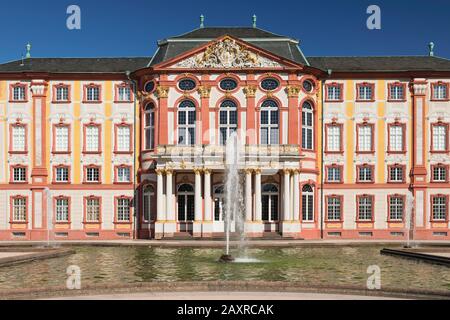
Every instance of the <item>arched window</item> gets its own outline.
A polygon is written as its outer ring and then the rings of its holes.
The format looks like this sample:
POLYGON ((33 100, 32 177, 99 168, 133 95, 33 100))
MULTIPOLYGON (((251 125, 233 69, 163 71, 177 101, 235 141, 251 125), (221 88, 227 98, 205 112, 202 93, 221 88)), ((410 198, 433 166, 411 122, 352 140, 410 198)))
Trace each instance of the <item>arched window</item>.
POLYGON ((220 186, 215 187, 214 192, 214 221, 224 221, 224 208, 225 210, 224 203, 224 186, 222 185, 220 186))
POLYGON ((153 185, 149 185, 145 187, 143 194, 143 217, 146 222, 157 220, 156 219, 155 200, 155 194, 153 185))
POLYGON ((195 195, 193 186, 189 184, 182 184, 178 189, 177 199, 178 205, 178 221, 183 222, 191 222, 195 220, 195 195))
POLYGON ((148 103, 145 108, 144 113, 144 121, 145 121, 144 125, 145 147, 146 150, 153 150, 155 147, 155 108, 153 103, 148 103))
POLYGON ((195 106, 193 102, 189 100, 185 100, 180 103, 178 113, 178 145, 195 145, 195 131, 196 111, 195 106))
POLYGON ((312 186, 308 185, 305 185, 302 190, 302 220, 308 222, 313 222, 314 220, 314 194, 312 186))
POLYGON ((261 111, 261 144, 266 145, 275 145, 279 144, 279 111, 278 106, 276 102, 272 100, 267 100, 262 104, 261 111))
POLYGON ((314 125, 313 112, 313 108, 310 102, 305 102, 302 107, 302 148, 306 150, 313 150, 314 148, 314 125))
POLYGON ((219 116, 220 122, 219 120, 220 143, 222 145, 226 145, 227 140, 233 133, 237 131, 238 112, 236 104, 230 100, 225 100, 220 107, 219 116))
POLYGON ((277 186, 273 184, 267 184, 262 186, 262 220, 268 222, 274 222, 279 220, 279 205, 278 201, 279 197, 279 191, 277 186))

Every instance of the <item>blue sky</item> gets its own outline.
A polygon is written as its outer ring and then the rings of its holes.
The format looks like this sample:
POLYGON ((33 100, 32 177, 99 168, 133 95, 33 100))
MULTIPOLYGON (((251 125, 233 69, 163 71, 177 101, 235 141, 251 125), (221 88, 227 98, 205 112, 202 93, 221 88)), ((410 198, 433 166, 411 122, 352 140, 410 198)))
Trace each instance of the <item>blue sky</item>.
POLYGON ((427 44, 434 40, 436 55, 450 58, 450 0, 380 0, 376 1, 358 0, 295 0, 229 0, 225 1, 205 0, 137 0, 117 1, 97 0, 93 1, 81 0, 41 0, 37 2, 29 0, 10 1, 0 0, 0 28, 3 32, 0 50, 0 63, 21 58, 28 41, 32 43, 32 56, 37 57, 99 57, 148 56, 154 53, 157 40, 189 31, 198 27, 200 14, 206 15, 206 26, 250 26, 252 14, 258 15, 258 27, 280 34, 288 35, 301 40, 301 46, 306 56, 321 55, 331 56, 352 55, 427 55, 427 44), (373 3, 381 7, 382 30, 368 30, 366 26, 366 8, 373 3), (81 7, 81 30, 71 31, 66 28, 66 9, 71 3, 81 7))

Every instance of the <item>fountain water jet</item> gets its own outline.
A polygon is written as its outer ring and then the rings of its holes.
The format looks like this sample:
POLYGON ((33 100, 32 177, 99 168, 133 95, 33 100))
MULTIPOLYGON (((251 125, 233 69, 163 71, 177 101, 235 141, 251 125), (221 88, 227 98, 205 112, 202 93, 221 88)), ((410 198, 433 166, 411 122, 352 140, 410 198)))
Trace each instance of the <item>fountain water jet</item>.
POLYGON ((405 222, 405 230, 407 238, 407 242, 405 248, 411 248, 411 239, 412 215, 414 208, 414 196, 412 192, 408 192, 406 200, 406 208, 405 213, 406 211, 405 222))
POLYGON ((243 193, 240 172, 240 166, 242 158, 240 153, 241 145, 237 133, 233 133, 227 140, 226 149, 226 159, 225 204, 225 220, 226 242, 226 252, 220 259, 221 262, 232 262, 236 260, 230 255, 230 250, 231 225, 233 220, 235 224, 235 231, 238 233, 240 242, 239 247, 240 252, 245 248, 244 212, 243 205, 243 193))

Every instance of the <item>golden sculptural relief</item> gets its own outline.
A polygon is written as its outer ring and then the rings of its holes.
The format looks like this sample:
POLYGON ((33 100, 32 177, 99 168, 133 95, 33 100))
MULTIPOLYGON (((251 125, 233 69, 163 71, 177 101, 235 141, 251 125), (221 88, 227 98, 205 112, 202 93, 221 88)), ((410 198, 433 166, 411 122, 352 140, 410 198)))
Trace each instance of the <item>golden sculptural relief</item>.
POLYGON ((176 68, 191 68, 195 69, 202 68, 250 68, 273 67, 282 67, 282 65, 277 62, 261 56, 249 50, 238 44, 234 39, 226 38, 211 45, 202 53, 182 61, 173 66, 176 68))

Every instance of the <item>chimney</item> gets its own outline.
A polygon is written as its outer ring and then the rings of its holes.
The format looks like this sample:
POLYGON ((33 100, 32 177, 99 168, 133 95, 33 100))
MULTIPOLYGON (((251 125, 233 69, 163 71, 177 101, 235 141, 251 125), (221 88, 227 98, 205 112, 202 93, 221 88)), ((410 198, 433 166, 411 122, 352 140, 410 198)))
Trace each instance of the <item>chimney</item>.
POLYGON ((435 44, 432 42, 430 42, 428 46, 429 50, 429 56, 432 57, 434 56, 434 50, 435 44))
POLYGON ((204 26, 205 16, 203 15, 204 14, 200 15, 200 28, 204 28, 205 24, 204 26))

